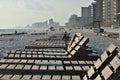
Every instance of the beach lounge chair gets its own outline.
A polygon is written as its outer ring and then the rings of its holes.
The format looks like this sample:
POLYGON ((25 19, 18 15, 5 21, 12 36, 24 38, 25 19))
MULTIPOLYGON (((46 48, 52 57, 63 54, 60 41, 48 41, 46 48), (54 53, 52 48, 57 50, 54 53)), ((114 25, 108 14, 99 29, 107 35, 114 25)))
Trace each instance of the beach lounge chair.
POLYGON ((88 70, 87 74, 82 78, 85 80, 92 80, 90 79, 95 80, 119 80, 120 79, 119 75, 120 73, 120 69, 119 71, 120 67, 120 59, 119 54, 120 54, 117 50, 117 47, 115 45, 111 44, 109 46, 103 53, 100 57, 94 64, 95 66, 90 68, 90 70, 88 70))

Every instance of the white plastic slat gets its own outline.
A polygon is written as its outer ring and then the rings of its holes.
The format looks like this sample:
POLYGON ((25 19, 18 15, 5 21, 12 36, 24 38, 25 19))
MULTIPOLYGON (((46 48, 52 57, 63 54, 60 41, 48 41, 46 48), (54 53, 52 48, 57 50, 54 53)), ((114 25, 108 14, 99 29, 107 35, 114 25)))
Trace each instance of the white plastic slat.
POLYGON ((107 66, 106 66, 101 73, 102 73, 102 77, 103 76, 105 80, 109 80, 108 79, 112 74, 113 73, 111 69, 107 66))
POLYGON ((104 51, 104 52, 101 56, 101 58, 102 62, 106 60, 108 57, 108 55, 106 51, 104 51))
POLYGON ((74 75, 72 76, 72 80, 81 80, 80 76, 74 75))
POLYGON ((9 57, 14 57, 14 54, 9 54, 9 57))
POLYGON ((20 62, 22 60, 18 59, 14 59, 13 62, 16 63, 20 62))
POLYGON ((2 64, 0 67, 0 69, 4 69, 9 65, 7 64, 2 64))
POLYGON ((95 72, 94 68, 92 67, 88 70, 87 74, 88 72, 88 76, 89 78, 92 77, 92 76, 95 72))
POLYGON ((75 48, 75 50, 79 50, 81 46, 77 45, 75 48))
POLYGON ((117 48, 114 44, 110 44, 106 50, 110 52, 111 53, 117 48))
POLYGON ((50 80, 51 79, 51 75, 43 75, 42 79, 45 80, 50 80))
POLYGON ((62 78, 62 80, 71 80, 71 76, 67 75, 69 76, 65 75, 67 76, 63 75, 62 78))
POLYGON ((21 63, 26 63, 27 61, 28 60, 24 60, 24 59, 19 62, 21 63))
POLYGON ((25 80, 26 79, 30 79, 32 75, 25 75, 21 78, 25 80))
POLYGON ((115 56, 110 63, 114 69, 115 71, 119 66, 120 68, 120 59, 116 56, 115 56))
POLYGON ((97 69, 101 66, 102 62, 99 58, 95 63, 96 64, 94 64, 96 69, 97 69))
POLYGON ((66 66, 66 68, 65 66, 66 70, 73 70, 73 67, 71 66, 66 66))
POLYGON ((9 69, 15 69, 13 68, 17 65, 13 65, 11 64, 6 68, 9 69))
POLYGON ((95 79, 96 80, 103 80, 99 74, 95 79))
POLYGON ((59 70, 64 70, 63 66, 56 66, 56 69, 59 70))
POLYGON ((41 66, 40 69, 43 70, 47 70, 47 66, 41 66))
POLYGON ((83 78, 83 80, 89 80, 86 74, 83 78))
POLYGON ((1 59, 0 62, 6 62, 8 60, 6 59, 1 59))
POLYGON ((55 70, 55 66, 48 66, 48 70, 55 70))
POLYGON ((31 69, 31 65, 26 65, 25 64, 24 69, 26 69, 30 70, 31 69))
POLYGON ((76 51, 74 50, 73 49, 71 53, 69 54, 74 55, 75 55, 76 51))
POLYGON ((35 61, 33 60, 28 60, 27 64, 28 63, 33 63, 35 61))
POLYGON ((15 69, 22 69, 24 65, 17 65, 15 69))
POLYGON ((35 65, 33 65, 31 69, 36 70, 40 69, 39 68, 39 66, 35 65))
POLYGON ((15 75, 10 79, 15 79, 13 80, 17 79, 20 79, 22 75, 15 75))
POLYGON ((42 75, 33 75, 32 80, 40 80, 41 76, 42 75))
POLYGON ((1 80, 6 80, 11 78, 12 77, 11 73, 10 75, 6 75, 2 76, 1 80))
POLYGON ((13 59, 8 59, 5 61, 9 63, 13 62, 13 59))
POLYGON ((80 66, 74 66, 74 69, 77 70, 82 70, 80 66))
POLYGON ((59 75, 53 75, 52 80, 61 80, 61 76, 59 75))

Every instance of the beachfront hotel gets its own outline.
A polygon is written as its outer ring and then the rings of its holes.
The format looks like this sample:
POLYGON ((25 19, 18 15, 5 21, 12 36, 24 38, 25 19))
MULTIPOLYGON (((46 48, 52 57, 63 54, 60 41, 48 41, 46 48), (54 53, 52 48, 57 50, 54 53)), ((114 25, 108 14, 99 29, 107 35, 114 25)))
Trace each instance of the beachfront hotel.
POLYGON ((113 24, 116 24, 117 20, 117 0, 103 0, 103 22, 107 25, 109 26, 113 24))
POLYGON ((117 0, 117 17, 119 25, 120 25, 120 0, 117 0))
POLYGON ((96 13, 93 15, 94 17, 94 21, 102 21, 102 4, 103 0, 94 0, 97 2, 93 3, 94 5, 94 11, 92 11, 96 13))

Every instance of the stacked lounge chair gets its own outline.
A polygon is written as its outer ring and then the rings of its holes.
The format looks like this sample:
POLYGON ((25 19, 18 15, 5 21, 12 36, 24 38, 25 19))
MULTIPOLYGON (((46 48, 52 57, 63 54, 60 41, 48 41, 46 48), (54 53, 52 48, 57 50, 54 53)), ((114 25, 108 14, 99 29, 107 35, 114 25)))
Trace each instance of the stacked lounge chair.
MULTIPOLYGON (((36 41, 30 44, 31 45, 27 45, 26 44, 25 49, 45 49, 58 48, 58 49, 62 48, 63 49, 67 49, 65 48, 69 46, 66 46, 69 44, 67 43, 63 40, 36 40, 36 41)), ((71 45, 73 41, 74 41, 76 37, 78 37, 82 35, 81 33, 76 33, 70 41, 70 45, 71 45)))
POLYGON ((94 61, 96 61, 96 59, 88 59, 80 60, 82 59, 76 56, 81 54, 80 53, 79 50, 85 50, 86 46, 86 44, 90 41, 88 40, 90 39, 85 37, 81 39, 79 36, 76 40, 72 42, 71 47, 70 45, 66 53, 52 53, 54 54, 44 52, 34 51, 19 51, 21 50, 12 51, 8 52, 8 53, 5 58, 0 61, 0 79, 34 79, 38 79, 36 80, 43 79, 60 80, 79 80, 84 76, 91 66, 93 66, 94 61))
MULTIPOLYGON (((16 59, 28 59, 26 58, 31 59, 60 59, 58 60, 65 59, 72 59, 70 58, 75 59, 79 59, 81 54, 83 53, 85 53, 83 54, 88 56, 87 52, 89 52, 84 48, 86 48, 86 44, 89 42, 89 38, 85 37, 83 39, 83 36, 82 36, 78 38, 72 43, 71 47, 69 47, 67 51, 63 53, 53 52, 46 52, 32 51, 23 51, 25 50, 21 51, 17 50, 18 51, 12 51, 8 52, 8 54, 5 58, 9 59, 14 57, 16 59)), ((93 57, 92 55, 91 59, 92 57, 94 60, 95 57, 96 60, 96 57, 98 58, 98 56, 95 56, 93 57)), ((90 57, 87 58, 89 59, 90 57)))

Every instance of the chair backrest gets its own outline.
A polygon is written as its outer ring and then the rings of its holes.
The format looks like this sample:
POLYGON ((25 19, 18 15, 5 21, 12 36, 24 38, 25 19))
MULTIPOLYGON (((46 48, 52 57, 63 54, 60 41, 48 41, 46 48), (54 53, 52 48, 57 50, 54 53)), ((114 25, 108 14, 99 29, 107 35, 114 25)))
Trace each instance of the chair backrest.
POLYGON ((84 37, 81 41, 76 41, 78 42, 74 44, 76 44, 72 50, 69 54, 70 56, 71 54, 71 57, 75 55, 81 48, 82 50, 82 46, 83 47, 88 43, 89 39, 89 38, 84 37))
MULTIPOLYGON (((96 69, 100 68, 100 65, 101 67, 103 63, 105 63, 105 61, 108 62, 110 61, 110 57, 111 59, 115 57, 115 55, 118 55, 113 51, 116 51, 117 47, 113 44, 110 44, 108 47, 103 53, 100 57, 100 59, 98 59, 95 63, 96 69)), ((107 64, 105 64, 105 65, 106 65, 107 64)))
POLYGON ((113 53, 117 48, 114 44, 110 44, 108 48, 105 50, 108 51, 109 53, 113 53))
POLYGON ((81 37, 77 37, 74 42, 73 40, 73 43, 71 44, 72 45, 67 48, 67 52, 71 53, 70 52, 78 45, 76 44, 80 44, 78 43, 82 41, 83 38, 84 40, 84 36, 79 36, 81 37))
POLYGON ((68 44, 68 47, 70 47, 77 37, 83 36, 82 35, 82 33, 76 33, 72 38, 68 44))
POLYGON ((89 38, 85 37, 79 44, 81 46, 87 46, 85 45, 89 42, 89 38))

